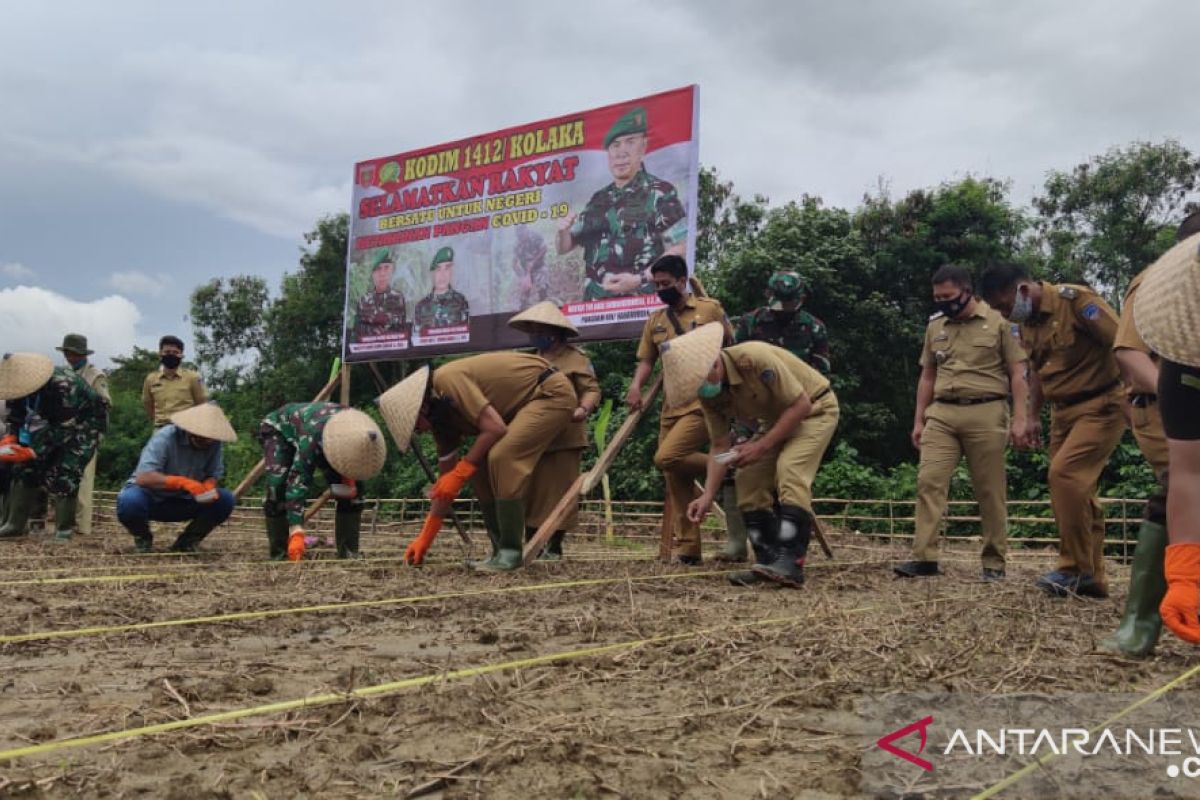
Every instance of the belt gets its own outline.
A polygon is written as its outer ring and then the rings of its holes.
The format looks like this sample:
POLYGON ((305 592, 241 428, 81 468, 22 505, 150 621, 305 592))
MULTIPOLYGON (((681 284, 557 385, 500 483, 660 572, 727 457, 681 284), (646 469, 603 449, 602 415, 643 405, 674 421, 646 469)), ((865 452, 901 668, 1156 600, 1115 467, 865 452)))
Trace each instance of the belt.
POLYGON ((1052 402, 1054 408, 1062 409, 1076 405, 1101 396, 1108 393, 1120 385, 1120 380, 1114 380, 1106 385, 1097 389, 1069 396, 1052 402))
POLYGON ((537 384, 541 384, 554 374, 559 372, 558 368, 554 366, 549 366, 537 377, 537 384))
POLYGON ((966 406, 989 403, 1005 400, 1007 395, 989 395, 975 398, 935 398, 935 402, 954 405, 966 406))
POLYGON ((1153 393, 1135 393, 1130 396, 1130 404, 1136 408, 1145 408, 1157 402, 1157 395, 1153 393))
POLYGON ((820 399, 831 392, 831 387, 827 386, 810 398, 810 403, 814 404, 820 399))

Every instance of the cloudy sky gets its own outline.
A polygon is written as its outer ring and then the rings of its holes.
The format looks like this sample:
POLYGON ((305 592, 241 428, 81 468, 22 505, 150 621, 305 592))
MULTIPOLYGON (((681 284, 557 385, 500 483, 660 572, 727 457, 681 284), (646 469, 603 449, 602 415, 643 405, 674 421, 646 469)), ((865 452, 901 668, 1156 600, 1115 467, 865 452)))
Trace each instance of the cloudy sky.
POLYGON ((354 162, 694 83, 701 86, 701 162, 718 168, 743 194, 764 193, 777 203, 808 193, 849 206, 884 180, 895 194, 970 173, 1010 178, 1017 198, 1030 198, 1049 169, 1066 168, 1115 144, 1172 137, 1200 150, 1200 109, 1187 96, 1183 80, 1195 74, 1200 3, 1179 2, 971 2, 967 0, 716 2, 499 3, 127 2, 0 2, 0 348, 47 350, 69 329, 89 334, 102 360, 173 331, 190 341, 186 299, 193 286, 215 276, 261 273, 273 288, 295 263, 304 233, 320 215, 346 210, 354 162))

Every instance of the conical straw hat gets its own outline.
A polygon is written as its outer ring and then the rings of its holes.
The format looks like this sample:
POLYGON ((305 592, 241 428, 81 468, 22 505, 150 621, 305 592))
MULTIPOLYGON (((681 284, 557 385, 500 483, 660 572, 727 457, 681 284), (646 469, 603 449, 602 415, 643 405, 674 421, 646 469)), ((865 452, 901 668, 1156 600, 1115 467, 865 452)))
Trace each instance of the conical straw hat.
POLYGON ((204 403, 173 414, 169 418, 173 425, 193 435, 222 442, 230 443, 236 441, 237 435, 231 424, 221 409, 214 403, 204 403))
POLYGON ((682 406, 697 399, 699 386, 704 382, 721 350, 724 337, 724 328, 720 323, 712 322, 662 344, 660 350, 663 367, 667 409, 682 406))
POLYGON ((380 408, 386 424, 399 452, 407 452, 409 447, 420 409, 424 401, 430 375, 429 366, 424 366, 384 393, 379 399, 380 408))
POLYGON ((339 475, 355 480, 367 480, 380 472, 386 460, 387 451, 385 439, 374 420, 365 413, 356 409, 345 409, 338 412, 326 423, 322 435, 322 449, 328 462, 339 475))
POLYGON ((557 328, 565 331, 571 336, 578 336, 578 331, 554 302, 546 300, 538 303, 513 316, 508 322, 509 326, 519 331, 530 333, 532 324, 541 324, 557 328))
POLYGON ((1200 233, 1178 243, 1157 260, 1147 271, 1134 299, 1134 322, 1141 337, 1152 350, 1171 361, 1200 368, 1200 233))
POLYGON ((53 363, 49 357, 33 353, 10 353, 4 355, 0 365, 0 400, 12 400, 24 397, 38 390, 50 380, 54 369, 53 363))

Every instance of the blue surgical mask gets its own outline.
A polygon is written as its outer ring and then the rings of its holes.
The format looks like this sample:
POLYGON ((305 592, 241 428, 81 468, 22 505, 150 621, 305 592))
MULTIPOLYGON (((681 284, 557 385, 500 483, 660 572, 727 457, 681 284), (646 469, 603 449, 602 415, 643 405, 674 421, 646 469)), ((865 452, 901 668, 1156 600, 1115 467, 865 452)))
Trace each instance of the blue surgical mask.
POLYGON ((720 382, 713 382, 705 381, 697 390, 698 396, 702 399, 712 399, 718 396, 721 392, 723 387, 720 382))
POLYGON ((78 371, 84 368, 88 362, 85 356, 82 358, 74 359, 68 358, 67 361, 73 370, 78 371))
POLYGON ((558 340, 557 336, 545 334, 531 334, 529 340, 531 345, 539 351, 543 351, 548 350, 554 346, 558 340))

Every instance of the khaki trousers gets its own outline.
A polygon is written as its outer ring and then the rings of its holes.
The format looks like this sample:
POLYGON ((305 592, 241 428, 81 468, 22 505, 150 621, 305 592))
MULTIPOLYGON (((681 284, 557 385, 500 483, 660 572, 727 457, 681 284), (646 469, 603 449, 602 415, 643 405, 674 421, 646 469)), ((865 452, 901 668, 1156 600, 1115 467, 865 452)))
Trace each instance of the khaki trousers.
POLYGON ((1097 485, 1099 477, 1124 432, 1125 424, 1120 395, 1115 392, 1070 406, 1052 409, 1049 451, 1051 460, 1048 477, 1052 506, 1060 538, 1058 569, 1072 574, 1091 575, 1102 588, 1106 588, 1103 548, 1105 529, 1104 512, 1097 499, 1097 485))
POLYGON ((678 417, 661 419, 658 444, 653 463, 663 472, 666 484, 666 497, 664 503, 664 515, 673 526, 675 539, 672 550, 677 555, 701 557, 700 527, 686 518, 686 507, 696 496, 694 483, 706 475, 707 456, 702 449, 710 442, 702 411, 698 409, 678 417))
POLYGON ((800 507, 812 514, 812 485, 824 454, 835 431, 840 413, 835 398, 830 394, 821 400, 815 413, 802 421, 792 436, 784 441, 777 450, 751 465, 738 468, 735 478, 738 508, 743 512, 766 510, 773 510, 776 496, 780 505, 800 507))
MULTIPOLYGON (((583 449, 575 448, 547 452, 542 455, 532 475, 527 492, 525 521, 527 527, 539 527, 548 517, 579 476, 583 449)), ((577 494, 570 512, 558 526, 559 530, 571 530, 577 525, 579 503, 577 494)))
POLYGON ((86 467, 81 479, 79 490, 77 495, 78 501, 77 510, 76 531, 80 534, 90 534, 92 530, 94 508, 93 499, 93 494, 97 462, 97 457, 93 456, 86 467))
POLYGON ((954 405, 935 402, 927 408, 921 442, 913 549, 913 558, 919 561, 937 561, 939 557, 938 532, 946 510, 951 479, 964 453, 981 516, 982 566, 988 569, 1004 569, 1007 546, 1007 523, 1005 457, 1008 437, 1009 411, 1006 402, 997 401, 973 405, 954 405))
POLYGON ((1143 407, 1131 407, 1132 432, 1140 450, 1153 469, 1155 476, 1161 480, 1168 467, 1168 448, 1162 422, 1161 411, 1156 400, 1143 407))

